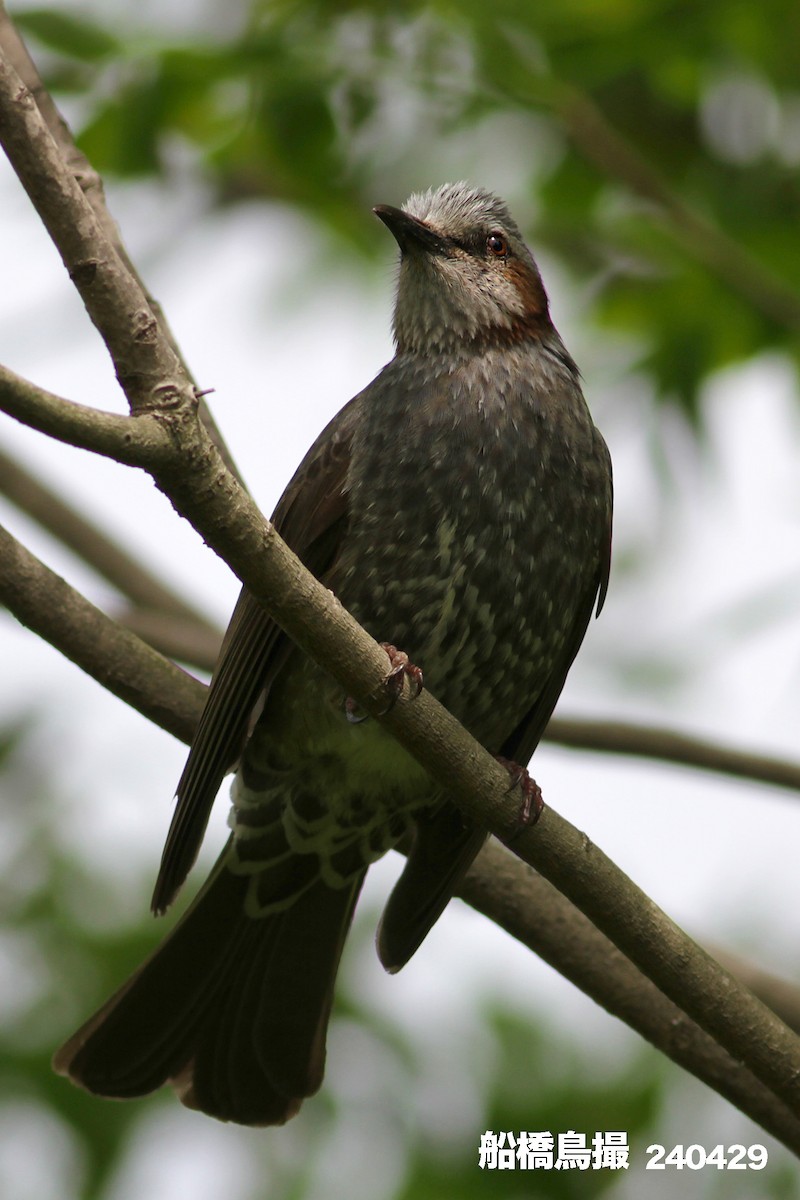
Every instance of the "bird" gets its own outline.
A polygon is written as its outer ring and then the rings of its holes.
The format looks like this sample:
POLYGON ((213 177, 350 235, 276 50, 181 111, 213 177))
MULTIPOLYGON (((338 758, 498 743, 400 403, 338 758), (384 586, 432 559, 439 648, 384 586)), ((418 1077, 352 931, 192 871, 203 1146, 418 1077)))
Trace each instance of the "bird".
MULTIPOLYGON (((378 641, 385 638, 394 688, 408 673, 412 693, 423 685, 518 778, 539 743, 591 620, 606 597, 611 557, 612 473, 609 452, 584 400, 579 372, 553 324, 539 269, 503 199, 463 181, 413 193, 401 208, 381 204, 374 209, 401 251, 393 323, 395 357, 330 422, 308 451, 276 507, 273 525, 306 565, 378 641)), ((234 771, 229 839, 203 887, 174 928, 127 982, 54 1054, 54 1069, 99 1097, 133 1098, 170 1084, 184 1105, 224 1121, 257 1126, 284 1124, 323 1083, 327 1032, 338 965, 367 867, 402 842, 408 858, 380 919, 376 949, 390 973, 406 964, 444 910, 487 836, 375 718, 365 719, 329 674, 301 653, 245 588, 234 610, 182 777, 153 897, 154 912, 167 910, 194 864, 223 777, 234 771)))

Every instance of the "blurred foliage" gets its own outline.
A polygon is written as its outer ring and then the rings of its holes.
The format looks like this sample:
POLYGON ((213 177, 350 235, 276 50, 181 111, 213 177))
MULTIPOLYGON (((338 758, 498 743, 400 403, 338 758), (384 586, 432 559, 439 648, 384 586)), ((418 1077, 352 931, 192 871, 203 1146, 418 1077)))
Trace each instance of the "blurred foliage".
MULTIPOLYGON (((627 1131, 634 1173, 641 1167, 645 1147, 656 1138, 657 1120, 661 1113, 663 1073, 653 1056, 642 1054, 634 1063, 594 1080, 585 1062, 578 1063, 564 1044, 558 1046, 559 1064, 554 1061, 552 1041, 543 1023, 540 1027, 516 1014, 497 1009, 489 1015, 498 1057, 496 1078, 486 1102, 486 1115, 480 1131, 509 1132, 516 1138, 520 1131, 550 1131, 553 1135, 575 1129, 586 1134, 586 1146, 591 1146, 594 1133, 612 1130, 627 1131)), ((397 1200, 438 1200, 449 1195, 464 1200, 487 1200, 534 1194, 544 1200, 586 1200, 614 1193, 624 1171, 602 1170, 529 1173, 476 1169, 478 1154, 474 1138, 445 1157, 433 1147, 425 1154, 413 1157, 409 1177, 397 1200)))
POLYGON ((188 159, 210 180, 216 204, 263 198, 297 205, 328 227, 346 249, 371 253, 379 240, 363 213, 376 200, 398 202, 412 188, 442 182, 442 167, 510 195, 535 245, 560 260, 591 294, 593 315, 605 328, 630 340, 662 399, 697 417, 699 388, 710 371, 773 347, 798 355, 800 249, 794 230, 800 197, 800 106, 796 53, 800 35, 800 8, 790 0, 709 0, 701 6, 689 0, 565 0, 557 5, 528 5, 512 0, 412 3, 340 0, 198 2, 189 33, 141 25, 132 6, 88 10, 30 9, 17 14, 53 89, 80 98, 80 142, 100 172, 123 177, 163 176, 188 159))

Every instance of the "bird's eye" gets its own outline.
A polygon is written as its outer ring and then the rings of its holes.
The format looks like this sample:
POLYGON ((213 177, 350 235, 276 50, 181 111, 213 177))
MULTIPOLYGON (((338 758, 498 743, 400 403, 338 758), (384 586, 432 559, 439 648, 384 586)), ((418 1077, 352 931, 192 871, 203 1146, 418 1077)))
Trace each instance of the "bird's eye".
POLYGON ((500 233, 494 232, 488 235, 486 242, 487 251, 492 255, 499 258, 506 257, 508 253, 508 244, 506 239, 500 233))

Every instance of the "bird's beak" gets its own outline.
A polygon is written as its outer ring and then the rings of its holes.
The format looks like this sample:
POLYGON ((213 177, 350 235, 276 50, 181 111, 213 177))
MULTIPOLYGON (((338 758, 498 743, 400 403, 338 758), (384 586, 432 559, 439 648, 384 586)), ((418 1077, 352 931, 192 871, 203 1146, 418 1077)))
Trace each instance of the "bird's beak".
POLYGON ((398 208, 386 205, 377 205, 373 210, 394 236, 402 252, 422 249, 434 254, 446 254, 447 240, 423 222, 398 208))

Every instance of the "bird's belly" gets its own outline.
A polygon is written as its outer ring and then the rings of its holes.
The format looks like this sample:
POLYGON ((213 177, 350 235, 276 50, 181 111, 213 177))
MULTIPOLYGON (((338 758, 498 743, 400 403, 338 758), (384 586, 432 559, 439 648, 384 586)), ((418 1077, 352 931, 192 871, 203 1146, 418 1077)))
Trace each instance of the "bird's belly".
POLYGON ((507 527, 508 537, 489 529, 483 539, 467 535, 447 557, 432 555, 426 560, 426 547, 399 544, 371 564, 368 572, 352 574, 339 594, 343 602, 378 640, 392 641, 424 672, 425 685, 486 747, 496 753, 544 688, 574 620, 578 573, 573 567, 574 557, 565 560, 555 542, 539 544, 532 553, 525 547, 522 535, 507 527))

